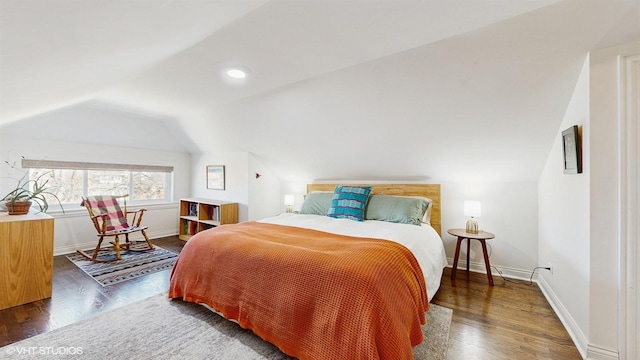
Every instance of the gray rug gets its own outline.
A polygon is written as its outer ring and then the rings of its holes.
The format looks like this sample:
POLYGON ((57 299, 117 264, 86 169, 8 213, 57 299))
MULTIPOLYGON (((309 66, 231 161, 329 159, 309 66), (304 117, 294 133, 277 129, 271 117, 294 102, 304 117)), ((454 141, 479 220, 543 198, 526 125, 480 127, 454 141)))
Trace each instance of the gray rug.
MULTIPOLYGON (((225 319, 202 306, 177 300, 169 300, 162 294, 141 301, 100 315, 94 318, 70 325, 0 348, 0 359, 68 359, 77 358, 114 360, 119 359, 228 359, 238 360, 261 359, 291 359, 272 345, 262 340, 250 331, 242 329, 237 324, 225 319)), ((427 314, 427 325, 422 326, 426 339, 414 349, 415 359, 434 360, 445 359, 452 313, 451 309, 431 304, 430 310, 427 314)))

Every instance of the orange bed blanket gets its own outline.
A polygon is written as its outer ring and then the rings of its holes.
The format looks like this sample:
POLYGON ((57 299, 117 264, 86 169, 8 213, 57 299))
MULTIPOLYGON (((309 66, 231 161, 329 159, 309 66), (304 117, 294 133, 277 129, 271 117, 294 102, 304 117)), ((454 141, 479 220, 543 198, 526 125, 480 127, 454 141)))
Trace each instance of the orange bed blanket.
POLYGON ((413 254, 405 247, 392 241, 342 236, 309 229, 255 222, 221 226, 196 234, 185 245, 173 269, 170 282, 169 298, 182 298, 187 301, 205 304, 275 345, 288 355, 302 359, 394 359, 413 359, 412 348, 423 340, 421 325, 426 322, 425 313, 428 309, 427 291, 422 272, 413 254))

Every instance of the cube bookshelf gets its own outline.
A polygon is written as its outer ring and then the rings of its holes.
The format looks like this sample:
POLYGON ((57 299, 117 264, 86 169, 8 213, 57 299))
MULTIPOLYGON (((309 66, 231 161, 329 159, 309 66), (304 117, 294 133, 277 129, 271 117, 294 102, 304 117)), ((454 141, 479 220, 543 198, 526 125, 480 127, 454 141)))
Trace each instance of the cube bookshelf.
POLYGON ((179 233, 179 240, 187 241, 198 232, 222 225, 227 224, 234 224, 238 222, 238 204, 234 202, 226 202, 209 199, 199 198, 186 198, 180 200, 179 233))

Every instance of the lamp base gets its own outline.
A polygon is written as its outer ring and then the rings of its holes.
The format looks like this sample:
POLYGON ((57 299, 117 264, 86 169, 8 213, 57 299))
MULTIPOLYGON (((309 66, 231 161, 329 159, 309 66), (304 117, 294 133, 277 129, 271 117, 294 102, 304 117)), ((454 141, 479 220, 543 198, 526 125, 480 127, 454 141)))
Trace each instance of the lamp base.
POLYGON ((476 234, 479 232, 478 229, 478 223, 472 216, 466 223, 466 232, 469 233, 476 234))

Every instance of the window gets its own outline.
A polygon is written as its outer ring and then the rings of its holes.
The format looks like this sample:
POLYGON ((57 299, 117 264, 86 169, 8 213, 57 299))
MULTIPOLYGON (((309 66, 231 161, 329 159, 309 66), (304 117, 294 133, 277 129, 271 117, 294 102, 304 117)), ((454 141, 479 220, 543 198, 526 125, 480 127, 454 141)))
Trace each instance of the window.
MULTIPOLYGON (((140 165, 70 162, 22 159, 22 167, 29 170, 29 180, 43 175, 43 180, 47 179, 50 192, 56 195, 62 204, 80 204, 82 196, 93 195, 118 195, 129 194, 128 204, 144 203, 161 203, 171 201, 171 184, 173 167, 140 165)), ((48 198, 49 204, 57 204, 56 200, 48 198)))

